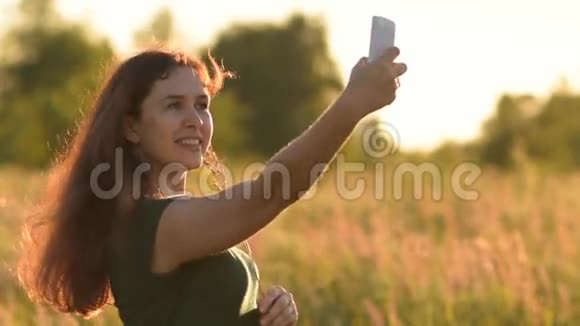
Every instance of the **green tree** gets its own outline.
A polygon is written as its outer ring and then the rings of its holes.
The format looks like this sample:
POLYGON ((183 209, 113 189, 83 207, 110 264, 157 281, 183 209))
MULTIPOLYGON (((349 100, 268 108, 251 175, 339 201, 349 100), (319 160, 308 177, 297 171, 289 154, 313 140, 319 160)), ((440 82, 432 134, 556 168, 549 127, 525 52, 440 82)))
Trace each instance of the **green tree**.
POLYGON ((515 162, 512 153, 515 146, 523 132, 524 120, 524 116, 522 112, 517 98, 504 94, 498 102, 496 114, 490 119, 484 123, 483 130, 484 130, 482 143, 481 160, 484 163, 490 163, 498 166, 502 168, 512 168, 515 162))
POLYGON ((529 156, 545 167, 562 171, 580 168, 580 95, 565 93, 555 93, 544 105, 541 112, 531 123, 528 144, 528 150, 529 156))
POLYGON ((87 104, 99 81, 105 63, 111 59, 114 53, 107 40, 93 39, 86 27, 72 24, 62 21, 53 10, 51 1, 39 0, 22 0, 20 23, 12 28, 1 43, 7 50, 0 63, 0 72, 5 83, 0 92, 0 160, 16 162, 26 166, 40 167, 48 165, 54 153, 62 144, 58 137, 74 126, 74 122, 87 104))
POLYGON ((223 92, 217 95, 212 101, 211 106, 211 110, 215 126, 212 142, 213 147, 221 157, 227 160, 232 159, 240 159, 244 160, 249 159, 246 152, 249 141, 247 132, 239 122, 245 118, 242 116, 250 110, 242 104, 234 92, 226 88, 223 92))
POLYGON ((298 135, 330 102, 342 87, 342 82, 337 67, 330 54, 325 25, 320 19, 306 17, 295 13, 282 25, 264 23, 260 24, 234 24, 219 34, 212 48, 214 55, 223 59, 226 67, 234 71, 240 77, 227 83, 227 90, 232 91, 241 106, 239 110, 246 108, 247 112, 241 113, 235 122, 240 124, 247 135, 247 143, 243 150, 249 150, 259 155, 268 156, 298 135))
POLYGON ((573 93, 569 87, 563 81, 561 86, 554 90, 553 94, 543 103, 533 96, 527 95, 518 96, 504 95, 499 102, 495 115, 484 124, 482 139, 476 144, 480 151, 481 162, 493 164, 502 168, 516 168, 522 159, 529 161, 548 170, 559 171, 568 171, 580 168, 580 95, 573 93))
POLYGON ((163 7, 154 15, 149 23, 141 29, 135 33, 134 41, 138 48, 150 45, 152 43, 168 43, 175 37, 174 32, 175 32, 173 15, 168 7, 163 7))

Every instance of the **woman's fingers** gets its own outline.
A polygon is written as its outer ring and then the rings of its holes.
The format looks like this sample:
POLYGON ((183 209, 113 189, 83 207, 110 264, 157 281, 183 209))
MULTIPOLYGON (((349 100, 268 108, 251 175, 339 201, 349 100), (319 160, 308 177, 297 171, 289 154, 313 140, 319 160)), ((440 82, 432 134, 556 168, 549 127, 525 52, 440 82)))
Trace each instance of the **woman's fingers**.
POLYGON ((383 52, 383 54, 377 59, 380 61, 386 62, 391 64, 400 53, 400 49, 397 47, 391 47, 387 49, 383 52))
POLYGON ((367 64, 368 64, 368 58, 366 57, 361 57, 355 66, 363 66, 367 64))
POLYGON ((395 78, 396 78, 404 74, 407 70, 407 65, 404 63, 393 63, 393 65, 392 70, 395 78))
POLYGON ((291 326, 296 324, 298 316, 296 307, 294 301, 291 301, 283 312, 278 315, 272 322, 271 325, 274 326, 291 326))
POLYGON ((272 305, 278 297, 286 292, 286 291, 283 287, 279 286, 275 286, 270 288, 269 288, 264 297, 260 298, 258 302, 258 307, 261 313, 263 314, 269 311, 272 305))
POLYGON ((356 108, 352 110, 359 110, 365 115, 392 103, 396 97, 396 91, 399 85, 398 78, 407 71, 407 66, 403 63, 395 63, 394 61, 400 53, 399 47, 391 47, 384 51, 382 55, 374 61, 364 65, 365 58, 361 59, 354 67, 351 71, 347 85, 341 96, 345 103, 353 106, 352 103, 356 103, 356 108))
POLYGON ((259 300, 258 305, 259 309, 262 314, 260 321, 260 325, 277 326, 288 326, 293 325, 296 323, 298 316, 296 305, 293 298, 293 295, 280 286, 274 286, 268 290, 264 297, 259 300))
POLYGON ((287 293, 284 293, 278 297, 273 303, 271 307, 261 319, 261 325, 277 325, 279 324, 273 323, 278 317, 283 316, 287 312, 288 308, 292 303, 293 299, 291 294, 287 293))

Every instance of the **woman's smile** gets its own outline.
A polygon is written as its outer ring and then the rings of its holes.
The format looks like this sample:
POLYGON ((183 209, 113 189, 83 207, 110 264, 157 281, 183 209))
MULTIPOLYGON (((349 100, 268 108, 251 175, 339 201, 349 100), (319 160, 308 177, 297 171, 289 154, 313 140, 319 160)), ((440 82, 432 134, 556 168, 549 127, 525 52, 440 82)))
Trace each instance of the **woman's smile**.
POLYGON ((201 151, 202 146, 202 142, 197 138, 182 138, 178 140, 177 139, 176 143, 181 146, 190 150, 199 151, 201 151))

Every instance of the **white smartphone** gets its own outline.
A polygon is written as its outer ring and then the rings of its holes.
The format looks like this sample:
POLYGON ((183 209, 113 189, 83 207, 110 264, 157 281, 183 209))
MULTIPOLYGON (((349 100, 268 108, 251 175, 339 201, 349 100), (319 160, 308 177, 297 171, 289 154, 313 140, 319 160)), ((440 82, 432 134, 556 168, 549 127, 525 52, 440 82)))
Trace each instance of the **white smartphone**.
POLYGON ((373 61, 382 54, 383 54, 386 49, 394 46, 395 34, 395 23, 391 20, 387 18, 379 16, 373 16, 372 21, 370 43, 369 53, 368 58, 369 62, 373 61))

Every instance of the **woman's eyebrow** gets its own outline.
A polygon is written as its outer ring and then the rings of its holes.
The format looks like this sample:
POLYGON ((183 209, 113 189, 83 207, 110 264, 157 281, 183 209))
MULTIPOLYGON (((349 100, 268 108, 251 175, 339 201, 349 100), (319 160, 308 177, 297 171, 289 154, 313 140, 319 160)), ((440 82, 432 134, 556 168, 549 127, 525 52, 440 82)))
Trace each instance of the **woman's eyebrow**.
MULTIPOLYGON (((175 99, 182 100, 186 98, 186 95, 180 94, 169 94, 162 99, 165 100, 173 100, 175 99)), ((209 100, 209 98, 207 94, 200 94, 195 97, 196 102, 198 100, 209 100)))

